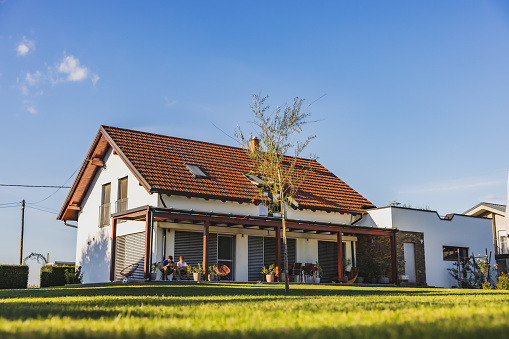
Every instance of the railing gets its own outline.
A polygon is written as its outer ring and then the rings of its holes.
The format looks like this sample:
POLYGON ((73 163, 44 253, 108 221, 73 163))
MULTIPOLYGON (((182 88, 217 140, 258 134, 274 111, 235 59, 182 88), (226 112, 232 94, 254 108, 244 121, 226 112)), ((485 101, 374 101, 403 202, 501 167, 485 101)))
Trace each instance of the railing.
POLYGON ((499 244, 501 245, 497 246, 497 254, 509 254, 509 249, 507 244, 499 244))
POLYGON ((116 210, 117 214, 119 212, 126 211, 128 206, 128 198, 124 198, 116 201, 116 210))
POLYGON ((108 226, 110 225, 111 213, 111 206, 110 202, 105 204, 99 206, 99 226, 102 227, 108 226))

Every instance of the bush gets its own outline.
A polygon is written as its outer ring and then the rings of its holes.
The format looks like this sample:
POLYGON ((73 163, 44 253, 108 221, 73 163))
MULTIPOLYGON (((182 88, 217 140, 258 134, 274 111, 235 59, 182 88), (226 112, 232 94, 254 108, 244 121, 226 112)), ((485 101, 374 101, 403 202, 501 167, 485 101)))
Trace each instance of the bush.
POLYGON ((497 284, 496 288, 500 290, 509 290, 509 274, 507 274, 501 273, 499 277, 498 276, 497 284))
POLYGON ((0 265, 0 289, 23 289, 27 288, 28 280, 28 275, 29 269, 27 265, 0 265))
POLYGON ((64 265, 62 266, 45 266, 41 267, 41 277, 40 286, 43 287, 58 286, 62 286, 68 283, 81 283, 81 267, 76 268, 72 265, 64 265))

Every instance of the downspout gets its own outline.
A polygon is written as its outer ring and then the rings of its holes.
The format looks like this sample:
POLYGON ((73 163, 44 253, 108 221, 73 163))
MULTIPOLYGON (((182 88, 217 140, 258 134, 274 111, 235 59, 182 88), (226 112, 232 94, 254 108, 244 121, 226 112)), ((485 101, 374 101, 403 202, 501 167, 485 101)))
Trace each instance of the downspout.
POLYGON ((76 225, 69 224, 68 225, 67 220, 63 220, 65 226, 76 228, 78 228, 78 226, 76 225))

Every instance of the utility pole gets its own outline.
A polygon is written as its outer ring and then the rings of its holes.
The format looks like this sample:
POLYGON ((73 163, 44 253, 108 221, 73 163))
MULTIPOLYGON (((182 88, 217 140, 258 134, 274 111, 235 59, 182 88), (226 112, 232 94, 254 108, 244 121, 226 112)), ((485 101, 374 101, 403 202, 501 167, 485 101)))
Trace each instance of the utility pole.
POLYGON ((23 255, 23 247, 24 229, 24 216, 25 204, 25 200, 22 200, 21 219, 21 233, 20 246, 20 250, 19 265, 22 265, 23 255))

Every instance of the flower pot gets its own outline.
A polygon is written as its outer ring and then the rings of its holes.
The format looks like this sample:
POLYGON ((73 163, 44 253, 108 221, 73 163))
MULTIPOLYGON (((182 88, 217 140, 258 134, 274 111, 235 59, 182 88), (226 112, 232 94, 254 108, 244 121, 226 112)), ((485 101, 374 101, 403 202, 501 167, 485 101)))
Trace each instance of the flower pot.
POLYGON ((208 277, 208 281, 217 281, 217 275, 215 274, 209 274, 208 277))
POLYGON ((342 283, 348 283, 348 276, 343 276, 342 279, 342 283))
POLYGON ((200 281, 201 277, 201 273, 193 273, 193 277, 194 281, 200 281))
POLYGON ((319 284, 321 279, 320 277, 316 277, 315 279, 315 283, 319 284))
POLYGON ((364 277, 360 277, 358 276, 356 280, 357 283, 364 283, 364 277))
POLYGON ((266 276, 266 281, 269 282, 274 282, 274 275, 268 274, 266 276))
POLYGON ((151 273, 150 275, 150 279, 151 281, 155 281, 157 276, 157 273, 151 273))
POLYGON ((379 279, 379 283, 382 284, 389 284, 389 278, 387 277, 380 277, 379 279))
POLYGON ((285 282, 285 273, 280 273, 279 278, 279 282, 285 282))

